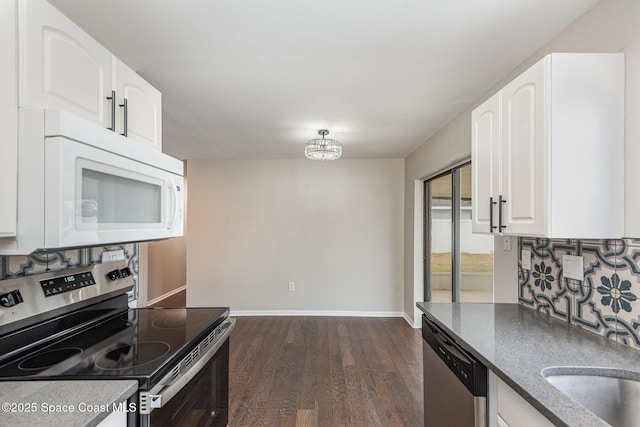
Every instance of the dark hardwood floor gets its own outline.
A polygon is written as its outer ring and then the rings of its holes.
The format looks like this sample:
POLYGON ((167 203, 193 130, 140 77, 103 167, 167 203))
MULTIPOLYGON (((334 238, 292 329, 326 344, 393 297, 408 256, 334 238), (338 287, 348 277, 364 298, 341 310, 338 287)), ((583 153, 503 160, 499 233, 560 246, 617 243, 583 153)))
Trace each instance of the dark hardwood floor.
POLYGON ((422 379, 422 348, 420 331, 413 329, 401 318, 309 317, 239 317, 230 342, 230 392, 229 425, 233 427, 248 426, 423 426, 422 379))
MULTIPOLYGON (((229 427, 260 426, 288 427, 387 426, 419 427, 423 425, 422 344, 420 330, 414 330, 402 318, 310 317, 238 317, 236 327, 230 338, 230 384, 229 427)), ((186 292, 182 292, 158 302, 152 307, 186 307, 186 292)))

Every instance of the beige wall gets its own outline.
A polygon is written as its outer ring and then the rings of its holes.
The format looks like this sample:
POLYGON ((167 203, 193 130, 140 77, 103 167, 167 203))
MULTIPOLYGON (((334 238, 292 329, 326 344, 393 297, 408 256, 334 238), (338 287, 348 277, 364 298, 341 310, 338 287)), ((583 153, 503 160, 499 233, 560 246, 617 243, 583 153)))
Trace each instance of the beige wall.
POLYGON ((145 271, 143 280, 146 284, 146 303, 155 299, 169 296, 176 291, 186 285, 186 252, 188 227, 187 223, 188 185, 188 176, 186 163, 185 161, 184 179, 185 209, 184 232, 183 237, 175 238, 154 242, 148 242, 145 247, 141 249, 141 269, 145 271))
POLYGON ((189 184, 187 262, 187 306, 230 306, 232 311, 297 310, 401 313, 403 309, 403 187, 404 159, 362 160, 341 159, 335 162, 317 162, 303 160, 188 161, 189 184), (288 281, 295 281, 296 291, 288 292, 288 281))
POLYGON ((147 278, 147 302, 170 293, 186 285, 186 237, 180 237, 167 240, 155 242, 149 242, 147 248, 148 269, 147 278))
MULTIPOLYGON (((546 54, 552 52, 626 52, 626 68, 625 183, 626 205, 611 209, 625 209, 627 235, 632 238, 640 235, 640 198, 640 168, 636 167, 640 160, 640 0, 603 0, 554 39, 501 80, 489 91, 406 159, 405 178, 405 220, 404 311, 411 316, 415 316, 414 301, 422 298, 422 280, 420 255, 422 250, 419 236, 421 231, 418 216, 421 216, 420 199, 415 189, 415 182, 442 169, 456 159, 469 158, 471 154, 471 131, 470 116, 473 109, 515 77, 546 54)), ((516 252, 505 253, 501 251, 501 242, 496 242, 496 300, 515 300, 517 284, 516 252)))

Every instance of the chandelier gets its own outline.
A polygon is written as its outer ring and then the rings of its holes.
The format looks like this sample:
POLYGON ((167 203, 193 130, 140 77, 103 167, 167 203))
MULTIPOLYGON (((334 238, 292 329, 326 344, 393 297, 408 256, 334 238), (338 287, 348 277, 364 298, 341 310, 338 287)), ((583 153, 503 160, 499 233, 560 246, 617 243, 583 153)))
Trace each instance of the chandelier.
POLYGON ((317 133, 323 137, 314 139, 307 142, 305 146, 305 155, 308 159, 326 161, 340 159, 342 152, 342 146, 338 141, 331 139, 325 139, 325 136, 329 134, 329 131, 325 129, 321 129, 317 133))

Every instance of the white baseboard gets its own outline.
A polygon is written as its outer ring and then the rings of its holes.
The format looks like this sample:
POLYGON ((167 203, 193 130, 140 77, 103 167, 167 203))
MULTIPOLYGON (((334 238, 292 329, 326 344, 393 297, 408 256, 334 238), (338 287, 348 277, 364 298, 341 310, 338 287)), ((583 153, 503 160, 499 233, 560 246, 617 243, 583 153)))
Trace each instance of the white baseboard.
POLYGON ((184 285, 169 292, 153 299, 148 301, 147 302, 147 306, 150 306, 155 304, 178 293, 183 291, 186 290, 186 285, 184 285))
POLYGON ((407 313, 403 313, 403 317, 405 320, 412 328, 417 329, 421 328, 421 326, 420 322, 414 322, 414 321, 407 313))
POLYGON ((380 311, 336 311, 314 310, 231 310, 230 315, 238 317, 245 316, 313 316, 354 317, 403 317, 406 315, 402 312, 380 311))

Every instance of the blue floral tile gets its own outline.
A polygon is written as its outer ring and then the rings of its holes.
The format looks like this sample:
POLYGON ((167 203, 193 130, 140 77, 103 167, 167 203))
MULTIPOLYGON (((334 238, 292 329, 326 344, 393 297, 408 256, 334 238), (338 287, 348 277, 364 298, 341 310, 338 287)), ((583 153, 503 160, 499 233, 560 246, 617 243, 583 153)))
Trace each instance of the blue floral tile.
MULTIPOLYGON (((519 300, 522 304, 564 320, 570 319, 573 311, 574 299, 567 282, 562 276, 562 255, 575 253, 575 245, 569 240, 557 240, 522 238, 520 242, 520 247, 531 251, 531 270, 522 269, 521 259, 519 260, 519 300)), ((521 258, 521 251, 518 256, 521 258)))
POLYGON ((3 256, 2 259, 3 268, 2 271, 2 279, 5 279, 20 275, 25 275, 32 267, 33 263, 28 256, 3 256))
POLYGON ((538 264, 534 263, 533 268, 534 271, 530 274, 533 276, 534 286, 539 287, 541 291, 548 290, 552 290, 552 283, 554 283, 555 279, 552 274, 552 269, 550 265, 545 265, 544 259, 538 264))
POLYGON ((614 273, 611 277, 605 276, 600 277, 601 284, 596 289, 601 297, 601 303, 605 306, 609 306, 617 315, 622 310, 630 313, 632 310, 631 303, 637 300, 636 295, 631 290, 631 280, 621 279, 617 273, 614 273))
POLYGON ((580 241, 519 238, 519 246, 532 252, 531 270, 524 270, 519 259, 519 299, 522 304, 566 320, 586 330, 606 337, 625 345, 640 348, 640 239, 596 240, 584 240, 580 241), (584 263, 584 281, 563 278, 562 256, 571 254, 582 255, 584 263))
POLYGON ((640 247, 640 239, 636 239, 626 238, 621 240, 628 246, 639 247, 640 247))
POLYGON ((610 277, 615 270, 617 251, 616 241, 611 240, 603 241, 586 241, 578 242, 578 253, 583 256, 584 270, 584 281, 576 288, 575 307, 574 315, 571 319, 572 323, 594 333, 610 338, 615 340, 616 330, 616 313, 611 310, 605 298, 603 302, 602 294, 597 290, 602 284, 602 278, 610 277))
POLYGON ((638 259, 640 255, 640 247, 628 244, 630 239, 618 241, 615 272, 608 278, 602 278, 602 283, 598 290, 602 297, 603 303, 608 304, 612 311, 616 313, 616 335, 618 342, 640 348, 640 271, 638 267, 638 259))
POLYGON ((548 250, 545 246, 536 245, 538 239, 526 238, 519 238, 518 249, 518 272, 519 294, 519 303, 528 306, 532 308, 536 308, 536 302, 534 298, 534 293, 532 289, 531 277, 531 271, 534 265, 534 254, 538 254, 539 257, 543 257, 548 250), (531 269, 522 269, 522 250, 529 250, 531 253, 531 269))

